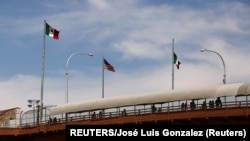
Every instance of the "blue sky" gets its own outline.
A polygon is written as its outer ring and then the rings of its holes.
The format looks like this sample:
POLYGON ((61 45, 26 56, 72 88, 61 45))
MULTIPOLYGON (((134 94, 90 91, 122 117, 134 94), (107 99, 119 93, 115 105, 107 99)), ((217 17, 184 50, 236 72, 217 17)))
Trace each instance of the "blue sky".
POLYGON ((216 54, 209 52, 200 52, 201 47, 221 53, 226 65, 227 83, 249 82, 250 76, 249 54, 250 22, 249 16, 250 10, 249 0, 181 0, 174 1, 162 0, 87 0, 36 0, 27 2, 18 0, 6 0, 1 2, 0 9, 0 30, 1 34, 0 43, 0 62, 1 66, 0 73, 0 109, 19 107, 27 111, 27 99, 40 99, 41 89, 41 71, 43 39, 43 28, 44 20, 53 27, 60 31, 58 41, 46 35, 45 71, 44 84, 44 105, 56 105, 65 103, 65 81, 66 61, 71 54, 78 52, 92 53, 94 56, 79 55, 72 57, 69 63, 69 78, 68 82, 69 102, 80 101, 98 98, 102 97, 102 56, 115 67, 116 72, 104 71, 105 97, 106 97, 172 90, 172 39, 175 39, 174 48, 181 65, 179 70, 175 68, 175 89, 185 89, 218 85, 222 85, 223 73, 223 66, 221 60, 216 54))

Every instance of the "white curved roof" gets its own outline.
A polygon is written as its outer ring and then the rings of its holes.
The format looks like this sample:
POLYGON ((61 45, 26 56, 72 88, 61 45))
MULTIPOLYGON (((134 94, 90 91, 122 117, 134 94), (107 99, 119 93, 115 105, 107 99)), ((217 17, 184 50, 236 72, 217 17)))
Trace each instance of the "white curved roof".
POLYGON ((113 97, 109 98, 96 99, 92 100, 76 102, 65 104, 59 105, 51 109, 50 115, 56 115, 64 113, 70 113, 82 111, 95 110, 111 108, 117 107, 121 107, 135 105, 154 103, 161 103, 182 100, 196 99, 207 98, 214 98, 224 96, 232 96, 249 95, 250 93, 250 82, 246 82, 248 83, 243 83, 227 84, 218 86, 202 88, 198 89, 180 90, 171 90, 162 92, 158 92, 142 94, 122 96, 113 97))

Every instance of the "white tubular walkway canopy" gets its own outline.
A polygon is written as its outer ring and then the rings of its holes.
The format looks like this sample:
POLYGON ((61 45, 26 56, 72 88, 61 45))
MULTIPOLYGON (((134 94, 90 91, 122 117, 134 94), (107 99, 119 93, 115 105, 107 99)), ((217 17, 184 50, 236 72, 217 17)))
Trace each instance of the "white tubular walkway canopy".
POLYGON ((56 115, 66 113, 72 113, 84 111, 95 110, 106 109, 118 107, 122 107, 136 105, 140 105, 158 103, 163 103, 175 101, 195 99, 212 98, 220 97, 225 96, 236 96, 249 95, 250 93, 250 82, 245 82, 247 83, 224 84, 224 85, 202 88, 197 89, 177 90, 169 90, 169 91, 149 93, 133 95, 121 96, 91 100, 86 101, 74 102, 66 104, 59 105, 51 109, 50 115, 56 115))

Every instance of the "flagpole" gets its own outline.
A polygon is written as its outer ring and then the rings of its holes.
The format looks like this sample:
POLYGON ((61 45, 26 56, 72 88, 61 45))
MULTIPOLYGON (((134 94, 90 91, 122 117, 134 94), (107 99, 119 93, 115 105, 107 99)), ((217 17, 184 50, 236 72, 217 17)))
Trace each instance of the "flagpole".
POLYGON ((42 119, 43 109, 43 97, 44 83, 44 74, 45 60, 45 36, 46 24, 46 20, 44 20, 44 24, 43 37, 43 42, 42 57, 42 64, 41 68, 42 66, 41 73, 41 100, 40 98, 41 103, 40 108, 41 106, 40 111, 41 109, 40 114, 40 120, 42 119))
POLYGON ((173 37, 172 44, 172 91, 174 88, 174 39, 173 37))
POLYGON ((102 63, 102 98, 104 98, 104 58, 103 56, 102 63))

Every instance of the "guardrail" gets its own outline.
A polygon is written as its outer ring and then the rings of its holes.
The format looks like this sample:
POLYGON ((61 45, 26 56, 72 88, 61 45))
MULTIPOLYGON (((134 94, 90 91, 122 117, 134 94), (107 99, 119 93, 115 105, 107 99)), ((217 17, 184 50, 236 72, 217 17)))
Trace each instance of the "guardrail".
POLYGON ((133 106, 121 107, 110 109, 104 109, 92 111, 85 111, 76 113, 72 113, 68 114, 68 118, 66 120, 65 115, 59 115, 52 117, 47 117, 49 116, 44 117, 42 121, 37 125, 37 123, 32 121, 33 117, 29 117, 28 119, 24 118, 18 120, 22 120, 21 124, 16 124, 17 122, 16 120, 15 125, 17 126, 4 127, 0 127, 0 129, 4 129, 7 133, 10 128, 19 129, 23 129, 30 130, 28 129, 37 130, 41 130, 41 128, 46 128, 42 126, 46 126, 47 131, 47 127, 51 126, 52 127, 60 123, 61 124, 65 124, 68 122, 89 120, 93 120, 104 119, 120 117, 125 116, 129 116, 142 115, 156 113, 164 113, 179 112, 207 110, 211 110, 220 108, 227 109, 237 107, 243 107, 248 108, 250 104, 250 101, 244 101, 246 100, 242 101, 236 101, 222 102, 220 106, 213 104, 215 106, 210 106, 208 102, 204 108, 204 106, 202 102, 197 102, 197 103, 194 108, 189 104, 183 106, 183 101, 181 102, 177 102, 170 104, 171 103, 151 104, 139 105, 133 106))

